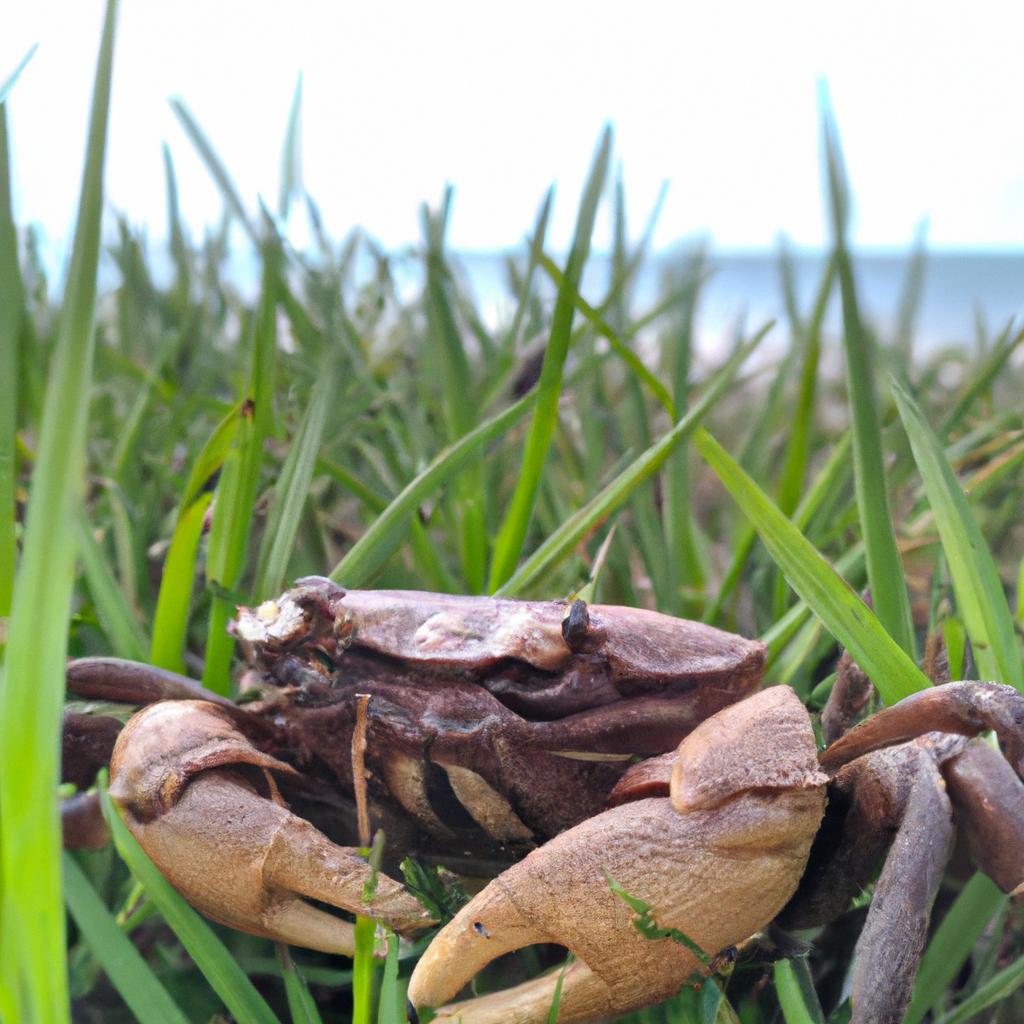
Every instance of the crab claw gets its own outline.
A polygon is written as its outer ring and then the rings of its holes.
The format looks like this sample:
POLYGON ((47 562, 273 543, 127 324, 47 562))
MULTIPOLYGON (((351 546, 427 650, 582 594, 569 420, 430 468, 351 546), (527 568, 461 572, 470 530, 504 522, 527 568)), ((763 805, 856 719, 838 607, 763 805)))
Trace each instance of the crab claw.
MULTIPOLYGON (((709 960, 722 949, 742 941, 771 921, 795 890, 824 809, 826 776, 818 771, 812 729, 798 698, 787 687, 774 687, 711 717, 682 742, 657 794, 617 806, 561 834, 504 873, 476 896, 436 937, 414 970, 407 995, 415 1007, 437 1007, 455 996, 480 968, 501 954, 538 942, 566 946, 577 958, 563 973, 559 1018, 561 1022, 583 1021, 630 1012, 672 996, 694 973, 707 974, 709 960), (648 906, 644 936, 638 927, 637 900, 648 906)), ((443 1007, 439 1017, 469 1024, 546 1022, 559 976, 557 972, 509 990, 443 1007)), ((646 774, 638 792, 658 791, 646 774)))
POLYGON ((304 896, 379 920, 401 932, 429 925, 428 915, 400 885, 380 874, 372 899, 363 900, 371 868, 355 851, 335 845, 309 823, 289 812, 279 794, 273 776, 296 776, 295 769, 254 747, 223 708, 201 701, 171 701, 153 705, 134 717, 118 738, 111 761, 111 795, 122 810, 127 825, 162 873, 195 907, 214 920, 249 933, 326 952, 354 954, 353 926, 304 900, 304 896))

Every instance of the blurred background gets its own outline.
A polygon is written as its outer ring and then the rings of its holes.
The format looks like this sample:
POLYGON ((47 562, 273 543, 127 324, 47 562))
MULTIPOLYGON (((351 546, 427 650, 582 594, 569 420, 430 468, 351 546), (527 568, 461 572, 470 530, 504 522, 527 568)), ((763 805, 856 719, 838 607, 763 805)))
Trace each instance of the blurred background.
MULTIPOLYGON (((743 309, 751 320, 780 314, 775 253, 783 233, 796 249, 798 278, 806 296, 817 279, 828 232, 821 195, 816 95, 826 81, 841 129, 855 200, 853 228, 863 295, 882 331, 895 314, 906 255, 917 237, 930 251, 917 333, 925 345, 968 339, 978 305, 996 330, 1017 309, 1024 233, 1024 140, 1019 117, 1024 71, 1016 50, 1024 28, 1024 7, 1002 3, 831 4, 523 2, 513 6, 463 2, 348 4, 318 0, 156 4, 134 1, 121 10, 107 173, 108 206, 144 228, 155 251, 167 240, 163 143, 168 143, 177 170, 182 214, 196 238, 219 223, 224 205, 219 192, 167 101, 179 96, 208 135, 252 211, 261 197, 276 209, 282 145, 297 83, 302 82, 302 176, 333 238, 357 225, 395 254, 420 240, 419 203, 439 204, 446 182, 456 187, 447 240, 462 259, 484 315, 497 322, 506 304, 499 253, 523 244, 548 185, 557 187, 549 247, 567 247, 584 175, 604 122, 615 127, 617 160, 634 236, 641 231, 667 182, 645 283, 653 295, 659 274, 683 247, 706 241, 717 269, 702 300, 701 341, 713 345, 743 309)), ((0 41, 0 79, 5 78, 33 43, 40 46, 9 97, 16 218, 37 226, 43 252, 53 267, 61 267, 73 223, 101 4, 37 0, 9 7, 0 41)), ((591 275, 599 278, 611 234, 606 207, 597 229, 591 275)), ((295 206, 288 219, 287 235, 300 249, 310 241, 307 212, 295 206)), ((241 279, 257 264, 240 231, 231 246, 241 279)))

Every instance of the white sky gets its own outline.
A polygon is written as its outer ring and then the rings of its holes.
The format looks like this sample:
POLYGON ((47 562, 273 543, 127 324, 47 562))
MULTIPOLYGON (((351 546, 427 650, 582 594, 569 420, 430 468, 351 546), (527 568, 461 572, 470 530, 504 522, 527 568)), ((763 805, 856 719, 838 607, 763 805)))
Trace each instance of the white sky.
MULTIPOLYGON (((582 181, 603 122, 613 121, 634 231, 639 230, 663 178, 672 183, 655 242, 708 231, 718 247, 770 246, 782 229, 803 246, 824 242, 816 120, 816 79, 828 78, 857 202, 856 240, 865 245, 907 245, 918 220, 928 215, 933 246, 1020 246, 1024 240, 1024 130, 1022 126, 1024 5, 1009 0, 961 2, 675 2, 418 2, 122 0, 106 180, 109 200, 160 239, 166 232, 161 142, 168 141, 176 162, 183 211, 193 227, 218 220, 221 200, 166 102, 178 94, 201 122, 252 208, 259 193, 276 205, 280 151, 296 76, 304 72, 304 180, 336 237, 358 222, 389 247, 417 239, 419 202, 436 203, 447 180, 457 186, 450 241, 463 248, 515 246, 529 230, 547 184, 558 182, 552 242, 564 245, 571 230, 582 181)), ((34 41, 41 46, 9 97, 18 219, 39 221, 52 239, 65 235, 73 221, 102 5, 100 0, 23 0, 6 5, 0 39, 0 81, 34 41)))

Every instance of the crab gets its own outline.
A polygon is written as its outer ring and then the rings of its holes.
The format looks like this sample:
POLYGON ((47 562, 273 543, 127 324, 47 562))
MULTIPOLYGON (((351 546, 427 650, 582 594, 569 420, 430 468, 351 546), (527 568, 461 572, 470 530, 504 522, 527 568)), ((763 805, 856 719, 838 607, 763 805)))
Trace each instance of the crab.
MULTIPOLYGON (((249 933, 326 952, 353 954, 353 925, 309 900, 372 918, 408 936, 436 923, 420 901, 390 875, 404 854, 490 881, 434 936, 409 980, 409 1003, 465 1024, 546 1022, 558 986, 562 1022, 608 1019, 664 1000, 714 966, 713 956, 764 930, 809 928, 839 916, 885 861, 857 950, 852 999, 854 1024, 899 1022, 909 999, 934 897, 952 846, 954 810, 980 867, 1007 893, 1024 894, 1024 698, 1008 685, 962 682, 933 686, 845 730, 863 699, 851 695, 855 666, 848 662, 826 721, 836 739, 819 756, 810 717, 790 687, 762 687, 764 645, 699 624, 644 610, 570 602, 531 602, 398 591, 348 591, 316 576, 255 609, 242 608, 232 626, 248 664, 238 705, 175 673, 111 658, 80 659, 68 668, 68 689, 81 697, 146 705, 127 723, 68 715, 65 722, 65 774, 83 788, 109 757, 112 796, 132 833, 175 887, 206 916, 249 933), (567 967, 498 993, 452 1002, 483 966, 506 952, 537 943, 561 945, 576 955, 567 967), (385 871, 378 875, 359 850, 378 829, 385 834, 385 871), (990 729, 1003 752, 976 736, 990 729)), ((66 834, 72 845, 102 841, 87 796, 67 807, 66 834)))

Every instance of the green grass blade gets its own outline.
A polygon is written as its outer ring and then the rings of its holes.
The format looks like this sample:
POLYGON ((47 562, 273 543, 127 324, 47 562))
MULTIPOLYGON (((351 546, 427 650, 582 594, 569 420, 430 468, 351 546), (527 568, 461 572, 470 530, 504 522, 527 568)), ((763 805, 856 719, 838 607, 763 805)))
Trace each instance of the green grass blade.
POLYGON ((558 289, 566 288, 571 290, 573 301, 577 309, 598 334, 606 339, 615 353, 628 367, 633 374, 643 383, 671 417, 675 418, 675 407, 668 390, 646 366, 633 350, 627 346, 619 334, 608 322, 602 314, 589 303, 565 281, 565 276, 550 257, 542 252, 539 256, 539 264, 558 289))
POLYGON ((376 928, 376 923, 371 919, 357 914, 355 922, 355 954, 353 962, 353 978, 352 983, 353 1001, 352 1024, 371 1024, 375 990, 375 979, 378 973, 378 964, 374 955, 376 928))
POLYGON ((992 881, 979 872, 969 880, 934 933, 922 959, 914 987, 914 994, 904 1020, 904 1024, 920 1024, 930 1008, 941 996, 958 975, 986 926, 1007 899, 992 881))
POLYGON ((79 516, 75 521, 76 535, 84 574, 101 622, 112 647, 112 652, 118 657, 140 661, 145 661, 149 645, 143 631, 110 569, 106 553, 97 541, 84 517, 79 516))
POLYGON ((184 102, 178 98, 173 98, 170 102, 173 110, 220 190, 228 208, 240 223, 254 245, 259 245, 258 234, 248 215, 231 178, 208 138, 184 102))
POLYGON ((124 824, 105 787, 101 782, 100 789, 102 809, 117 851, 214 990, 240 1024, 279 1024, 278 1020, 223 944, 197 912, 180 896, 158 870, 124 824))
POLYGON ((895 642, 874 614, 796 527, 705 429, 699 429, 694 436, 693 443, 757 531, 769 553, 796 592, 871 678, 885 702, 890 704, 931 684, 910 657, 895 642))
MULTIPOLYGON (((449 442, 464 436, 471 430, 474 420, 474 404, 466 400, 474 387, 468 358, 451 300, 451 272, 446 263, 444 242, 452 195, 450 187, 445 193, 441 210, 433 217, 424 206, 422 216, 426 247, 426 304, 427 318, 442 379, 444 416, 449 442)), ((483 588, 486 573, 487 541, 484 514, 484 492, 482 467, 478 464, 471 466, 457 478, 453 491, 453 505, 459 525, 461 558, 466 586, 471 593, 479 593, 483 588)))
POLYGON ((749 344, 739 348, 713 380, 700 400, 674 427, 624 470, 596 496, 559 526, 495 593, 505 596, 520 594, 569 554, 597 525, 625 502, 643 482, 659 469, 679 442, 692 433, 706 413, 725 392, 743 362, 770 329, 770 323, 759 332, 749 344))
POLYGON ((502 436, 530 410, 537 396, 531 392, 504 411, 481 424, 459 441, 444 450, 398 494, 330 573, 330 578, 348 587, 362 587, 407 536, 409 522, 419 505, 487 446, 502 436))
POLYGON ((208 544, 206 569, 207 583, 212 592, 203 675, 203 684, 216 692, 228 694, 231 683, 230 672, 235 639, 227 633, 227 624, 235 612, 236 601, 228 596, 238 584, 244 567, 254 506, 258 490, 266 440, 271 420, 277 348, 276 316, 278 288, 278 250, 272 241, 264 247, 263 283, 258 317, 254 325, 250 376, 235 444, 227 454, 217 489, 208 544))
POLYGON ((611 152, 612 136, 610 126, 604 132, 591 169, 578 214, 572 246, 566 267, 563 287, 559 289, 551 323, 551 328, 538 386, 537 402, 527 439, 521 468, 514 493, 496 539, 488 586, 489 591, 494 592, 512 575, 520 556, 532 516, 541 477, 557 422, 564 364, 569 348, 575 309, 574 295, 578 292, 583 269, 588 256, 597 209, 604 186, 611 152))
POLYGON ((387 931, 387 952, 381 982, 377 1024, 405 1024, 407 1019, 403 996, 404 990, 398 979, 399 957, 399 937, 395 932, 387 931))
POLYGON ((18 64, 14 70, 0 85, 0 105, 4 104, 11 90, 25 68, 34 55, 39 44, 33 44, 18 64))
POLYGON ((200 541, 207 511, 213 498, 213 492, 205 490, 216 473, 220 471, 235 442, 243 416, 243 410, 240 404, 221 420, 195 459, 181 500, 170 546, 164 563, 154 619, 150 659, 153 664, 180 673, 185 673, 184 652, 200 541))
POLYGON ((0 872, 3 881, 0 944, 3 986, 14 1005, 12 1021, 65 1022, 69 1014, 66 972, 54 966, 63 963, 65 924, 61 893, 60 830, 55 794, 59 777, 59 735, 75 556, 74 517, 83 482, 86 429, 94 352, 94 316, 103 193, 103 173, 117 4, 109 0, 98 58, 77 224, 56 345, 51 356, 20 566, 16 581, 5 662, 0 683, 0 872))
MULTIPOLYGON (((0 104, 0 621, 10 614, 17 558, 15 517, 16 511, 17 448, 16 444, 19 347, 24 312, 23 287, 19 268, 17 238, 11 202, 10 168, 6 114, 6 107, 0 104)), ((5 642, 0 635, 0 650, 5 642)))
POLYGON ((825 1018, 815 991, 806 957, 793 960, 782 960, 775 963, 774 974, 776 990, 786 1024, 825 1024, 825 1018))
POLYGON ((255 590, 257 597, 264 598, 277 594, 282 590, 289 561, 311 484, 326 421, 329 403, 335 396, 334 374, 326 372, 321 375, 314 388, 307 408, 275 485, 275 497, 269 514, 257 571, 255 590))
POLYGON ((823 111, 822 126, 834 239, 834 256, 842 301, 844 349, 846 354, 847 382, 854 442, 854 478, 861 529, 865 543, 869 585, 876 614, 896 643, 913 658, 915 647, 909 598, 894 532, 887 490, 881 436, 881 423, 877 408, 871 339, 862 326, 850 257, 844 240, 848 211, 848 188, 837 131, 830 110, 823 111))
POLYGON ((63 856, 63 866, 67 906, 85 941, 103 968, 111 982, 140 1024, 188 1024, 188 1019, 178 1008, 164 987, 110 913, 73 857, 66 851, 63 856))
POLYGON ((289 115, 281 161, 281 176, 278 209, 278 213, 283 222, 287 219, 292 202, 302 193, 301 130, 301 121, 303 78, 300 71, 296 84, 289 115))
POLYGON ((968 1021, 975 1018, 984 1010, 1014 993, 1024 982, 1024 957, 1019 957, 1011 964, 988 979, 978 989, 951 1012, 942 1017, 939 1024, 964 1024, 968 1021))
POLYGON ((946 437, 960 425, 970 411, 978 397, 989 388, 1003 369, 1009 359, 1024 340, 1024 329, 1013 332, 1011 323, 985 358, 980 368, 972 375, 953 408, 943 422, 939 431, 940 437, 946 437))
POLYGON ((305 979, 292 961, 288 947, 283 944, 277 943, 277 950, 280 972, 285 985, 286 997, 292 1024, 322 1024, 322 1019, 305 979))
POLYGON ((920 408, 903 386, 893 378, 890 384, 920 472, 950 570, 958 608, 967 628, 977 664, 983 678, 1011 684, 1024 692, 1024 669, 1011 611, 993 558, 939 440, 929 426, 920 408))

